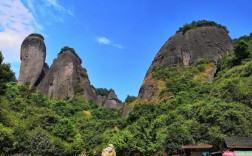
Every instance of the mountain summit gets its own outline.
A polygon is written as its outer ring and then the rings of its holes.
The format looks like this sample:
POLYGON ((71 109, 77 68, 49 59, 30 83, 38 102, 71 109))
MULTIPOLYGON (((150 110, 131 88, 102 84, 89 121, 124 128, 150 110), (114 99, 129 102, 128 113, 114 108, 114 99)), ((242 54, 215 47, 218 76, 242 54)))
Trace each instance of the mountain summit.
MULTIPOLYGON (((181 65, 185 66, 189 66, 193 64, 202 59, 206 59, 215 63, 226 55, 233 52, 233 45, 232 40, 228 34, 228 32, 225 27, 210 21, 199 21, 197 22, 192 22, 191 24, 187 24, 183 27, 179 29, 176 34, 169 38, 161 48, 155 57, 151 65, 148 70, 139 92, 138 99, 146 101, 152 101, 155 97, 160 91, 160 82, 155 81, 152 76, 152 71, 156 68, 171 66, 177 66, 181 65)), ((209 79, 211 79, 211 75, 213 76, 217 68, 213 67, 211 72, 209 73, 210 75, 209 79)))

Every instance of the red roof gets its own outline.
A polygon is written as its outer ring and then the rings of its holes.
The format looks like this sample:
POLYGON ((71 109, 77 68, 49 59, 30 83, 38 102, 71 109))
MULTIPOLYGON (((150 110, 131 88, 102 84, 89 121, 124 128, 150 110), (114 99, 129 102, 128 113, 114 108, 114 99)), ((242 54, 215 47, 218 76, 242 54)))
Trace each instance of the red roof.
POLYGON ((210 149, 214 146, 212 145, 185 145, 187 146, 183 146, 180 148, 185 149, 210 149))

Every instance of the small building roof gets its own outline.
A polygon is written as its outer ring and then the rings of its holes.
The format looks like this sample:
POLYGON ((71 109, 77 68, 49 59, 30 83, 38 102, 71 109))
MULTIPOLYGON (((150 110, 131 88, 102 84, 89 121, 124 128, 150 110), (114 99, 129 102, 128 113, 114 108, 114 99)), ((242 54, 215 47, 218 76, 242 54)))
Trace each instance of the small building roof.
POLYGON ((183 149, 210 149, 214 146, 212 145, 186 145, 181 147, 183 149))
POLYGON ((226 145, 229 148, 252 148, 252 137, 228 137, 224 138, 226 145))

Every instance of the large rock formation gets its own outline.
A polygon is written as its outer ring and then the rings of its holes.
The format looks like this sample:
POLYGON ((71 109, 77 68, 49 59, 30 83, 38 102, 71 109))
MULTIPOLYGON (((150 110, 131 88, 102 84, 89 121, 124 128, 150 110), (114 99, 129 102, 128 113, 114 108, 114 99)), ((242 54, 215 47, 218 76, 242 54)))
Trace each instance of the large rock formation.
POLYGON ((49 97, 51 98, 58 99, 72 98, 77 92, 84 92, 84 97, 91 100, 95 101, 96 100, 96 96, 94 88, 90 85, 90 81, 89 81, 86 69, 82 68, 81 64, 81 60, 76 54, 73 49, 69 48, 63 48, 56 59, 54 61, 52 65, 46 75, 37 88, 37 90, 43 93, 49 97))
POLYGON ((43 77, 45 73, 47 67, 45 63, 46 53, 46 47, 45 45, 43 36, 38 34, 32 34, 27 37, 26 37, 21 46, 21 54, 20 56, 21 64, 18 82, 19 86, 27 83, 29 84, 29 88, 36 86, 43 77))
MULTIPOLYGON (((214 26, 202 26, 204 27, 199 27, 189 30, 184 33, 180 32, 171 37, 162 47, 157 54, 148 71, 139 92, 138 99, 148 101, 153 97, 156 96, 157 92, 160 88, 159 82, 154 80, 151 74, 155 67, 174 66, 184 64, 182 65, 188 66, 194 63, 203 58, 216 62, 224 56, 233 51, 233 44, 231 39, 225 30, 221 28, 214 26)), ((212 75, 215 73, 211 73, 212 75)))
POLYGON ((166 66, 164 65, 172 66, 182 64, 186 66, 190 65, 194 63, 200 59, 205 58, 212 60, 216 62, 224 56, 232 51, 233 47, 232 39, 230 37, 226 32, 226 31, 221 28, 216 27, 212 26, 206 26, 200 27, 187 31, 184 35, 182 32, 176 34, 170 38, 168 40, 162 47, 159 51, 147 72, 151 72, 155 66, 166 66))
POLYGON ((63 99, 72 98, 77 93, 81 93, 87 99, 104 106, 110 108, 114 108, 118 109, 121 107, 121 103, 113 90, 110 90, 107 95, 101 96, 96 94, 96 90, 90 83, 86 69, 81 66, 82 61, 79 57, 75 52, 73 48, 65 47, 62 49, 58 56, 54 61, 50 68, 45 62, 46 56, 46 49, 43 36, 39 34, 32 34, 26 37, 21 46, 21 64, 18 85, 29 84, 29 88, 35 88, 39 91, 51 98, 56 99, 63 99))

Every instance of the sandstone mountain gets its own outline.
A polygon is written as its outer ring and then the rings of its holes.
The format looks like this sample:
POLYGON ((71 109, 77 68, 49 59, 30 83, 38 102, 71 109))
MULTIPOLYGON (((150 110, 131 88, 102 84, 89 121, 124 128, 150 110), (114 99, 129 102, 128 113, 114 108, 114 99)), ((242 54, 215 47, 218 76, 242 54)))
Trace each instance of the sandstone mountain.
POLYGON ((29 88, 31 88, 37 85, 39 80, 43 79, 47 66, 45 63, 46 53, 46 47, 45 45, 43 36, 38 34, 32 34, 27 37, 26 37, 21 46, 21 53, 20 57, 21 63, 20 72, 18 82, 19 86, 27 83, 29 84, 29 88))
POLYGON ((55 99, 71 98, 79 91, 83 91, 84 93, 84 97, 88 99, 95 100, 96 97, 94 89, 91 86, 88 77, 86 69, 82 68, 81 65, 81 59, 77 56, 73 50, 69 48, 65 48, 59 53, 58 57, 54 61, 52 65, 46 75, 37 88, 37 90, 43 93, 49 97, 55 99))
MULTIPOLYGON (((203 26, 197 27, 192 29, 185 32, 179 32, 174 35, 168 39, 159 51, 154 59, 154 60, 149 68, 141 87, 139 92, 138 99, 145 101, 152 101, 159 93, 163 82, 154 80, 152 76, 152 72, 155 68, 160 67, 172 66, 176 66, 180 65, 189 66, 198 61, 202 59, 207 59, 216 63, 219 60, 224 56, 232 52, 233 48, 233 44, 231 39, 227 32, 222 28, 215 26, 203 26)), ((214 65, 209 71, 208 78, 209 82, 213 80, 214 73, 216 72, 216 66, 214 65)))
POLYGON ((92 101, 97 104, 102 105, 109 108, 114 108, 118 109, 121 107, 121 103, 113 90, 107 96, 101 96, 96 94, 96 89, 91 85, 88 77, 87 70, 81 66, 82 61, 79 57, 75 52, 74 48, 66 47, 62 48, 58 56, 53 62, 50 68, 45 62, 46 54, 46 47, 43 40, 44 40, 43 36, 39 34, 31 34, 26 38, 22 44, 21 49, 21 61, 20 74, 18 84, 21 85, 28 83, 30 88, 36 88, 36 90, 44 94, 53 99, 68 99, 73 97, 77 94, 83 94, 83 97, 87 99, 92 101))

